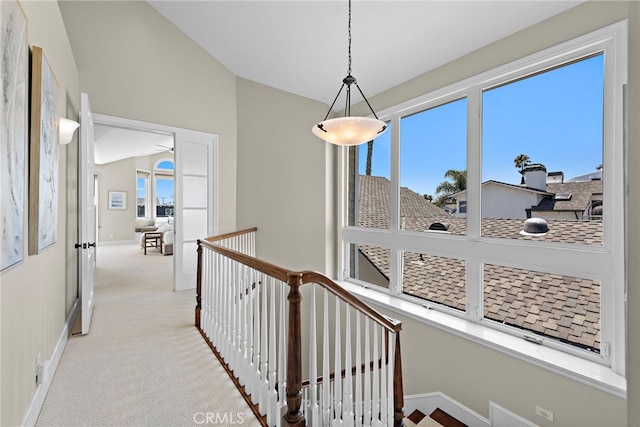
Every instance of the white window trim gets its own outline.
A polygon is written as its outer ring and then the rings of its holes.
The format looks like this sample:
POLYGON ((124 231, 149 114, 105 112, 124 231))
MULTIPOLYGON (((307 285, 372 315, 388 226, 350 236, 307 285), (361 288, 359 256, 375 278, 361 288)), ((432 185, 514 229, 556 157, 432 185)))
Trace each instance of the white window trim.
POLYGON ((151 211, 150 201, 151 199, 151 183, 152 175, 150 171, 140 169, 136 169, 136 219, 150 219, 154 216, 150 215, 151 211), (139 217, 137 213, 137 195, 138 185, 137 180, 142 176, 140 175, 145 175, 146 180, 145 185, 145 213, 144 217, 139 217))
POLYGON ((368 244, 391 249, 389 291, 372 288, 366 290, 369 299, 387 301, 384 305, 405 314, 402 309, 411 304, 401 293, 398 281, 401 276, 401 251, 427 252, 432 255, 465 259, 467 266, 467 311, 461 318, 438 310, 431 310, 439 319, 429 321, 452 331, 450 324, 463 321, 465 326, 455 329, 456 333, 473 340, 501 348, 505 352, 530 360, 604 389, 614 394, 624 395, 625 355, 624 199, 623 140, 623 86, 627 80, 627 21, 622 21, 580 37, 385 110, 378 114, 379 118, 391 122, 391 203, 390 230, 376 230, 348 226, 348 151, 344 148, 339 151, 338 166, 342 172, 339 180, 341 224, 338 231, 340 269, 338 280, 349 279, 349 243, 368 244), (603 164, 615 165, 603 169, 605 223, 603 245, 596 247, 570 244, 534 243, 482 237, 480 228, 481 154, 481 99, 483 90, 528 74, 582 57, 597 51, 605 51, 604 137, 603 164), (400 118, 462 97, 468 98, 468 126, 467 171, 468 177, 467 236, 418 233, 398 229, 398 211, 400 118), (601 325, 602 347, 600 356, 591 357, 580 350, 573 352, 568 346, 544 347, 529 343, 512 335, 512 340, 485 341, 483 337, 493 334, 508 335, 494 326, 482 326, 482 263, 492 263, 505 266, 601 280, 601 325), (585 363, 590 367, 571 370, 570 365, 581 366, 585 363), (546 353, 558 353, 563 357, 548 358, 546 353), (515 340, 516 345, 501 344, 515 340), (569 357, 570 363, 560 361, 569 357))

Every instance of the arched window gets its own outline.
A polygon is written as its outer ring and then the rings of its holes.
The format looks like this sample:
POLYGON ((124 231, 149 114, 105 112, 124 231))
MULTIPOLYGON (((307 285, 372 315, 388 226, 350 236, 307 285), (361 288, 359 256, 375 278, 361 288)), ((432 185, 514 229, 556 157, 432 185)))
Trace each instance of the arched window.
POLYGON ((154 168, 153 172, 154 178, 154 196, 155 218, 169 218, 174 216, 174 163, 173 159, 167 158, 159 158, 154 164, 154 168))

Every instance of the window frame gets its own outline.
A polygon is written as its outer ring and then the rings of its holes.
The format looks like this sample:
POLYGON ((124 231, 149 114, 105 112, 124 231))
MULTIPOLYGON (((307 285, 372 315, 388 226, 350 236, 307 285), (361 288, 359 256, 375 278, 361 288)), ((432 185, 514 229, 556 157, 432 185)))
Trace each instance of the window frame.
MULTIPOLYGON (((347 149, 339 150, 338 166, 341 171, 339 182, 339 211, 341 216, 338 231, 340 273, 337 279, 367 285, 349 277, 350 266, 349 245, 353 243, 388 247, 391 251, 389 289, 374 290, 409 302, 415 299, 402 293, 402 254, 404 250, 466 260, 467 311, 460 314, 434 304, 430 307, 480 326, 498 330, 514 335, 518 332, 484 318, 482 267, 485 263, 592 279, 601 281, 601 352, 595 354, 550 340, 544 340, 544 345, 606 366, 619 375, 625 375, 625 362, 624 183, 623 86, 627 80, 627 22, 622 21, 482 73, 390 108, 379 113, 380 119, 391 123, 391 157, 390 230, 370 229, 348 225, 348 173, 349 155, 347 149), (604 52, 604 68, 603 163, 603 206, 606 213, 603 223, 603 244, 599 246, 544 242, 527 242, 481 236, 481 231, 482 91, 589 56, 598 52, 604 52), (462 98, 467 97, 467 235, 414 232, 400 229, 399 206, 400 118, 462 98)), ((531 334, 520 330, 519 335, 531 334)))
POLYGON ((151 185, 151 172, 137 168, 136 173, 136 219, 150 219, 154 217, 150 213, 151 185), (138 185, 138 178, 144 178, 145 180, 144 208, 145 208, 144 216, 139 216, 137 209, 137 203, 138 197, 137 193, 140 188, 138 185))

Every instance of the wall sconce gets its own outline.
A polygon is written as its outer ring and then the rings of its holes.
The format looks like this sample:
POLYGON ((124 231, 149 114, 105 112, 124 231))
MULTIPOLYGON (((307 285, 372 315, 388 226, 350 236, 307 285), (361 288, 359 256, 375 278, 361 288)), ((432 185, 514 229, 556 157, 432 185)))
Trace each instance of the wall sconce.
POLYGON ((75 130, 79 127, 79 123, 75 121, 65 118, 60 118, 59 127, 59 145, 65 145, 69 143, 73 137, 75 130))

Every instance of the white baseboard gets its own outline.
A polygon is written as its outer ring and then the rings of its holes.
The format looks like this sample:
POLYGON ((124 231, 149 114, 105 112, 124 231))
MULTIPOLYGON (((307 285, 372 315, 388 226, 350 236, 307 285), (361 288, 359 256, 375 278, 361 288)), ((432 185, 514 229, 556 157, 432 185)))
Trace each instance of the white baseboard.
POLYGON ((75 321, 78 310, 78 300, 76 300, 69 314, 60 334, 58 341, 50 359, 42 364, 45 368, 40 372, 43 376, 42 381, 37 387, 31 402, 24 417, 21 425, 27 427, 32 427, 36 423, 51 384, 51 381, 59 364, 61 356, 66 345, 68 338, 72 331, 72 327, 75 321))
POLYGON ((405 396, 404 400, 405 406, 405 416, 409 415, 416 409, 427 415, 431 414, 435 410, 439 408, 460 421, 470 427, 492 427, 491 421, 485 418, 479 414, 464 406, 444 394, 440 392, 429 393, 405 396))

